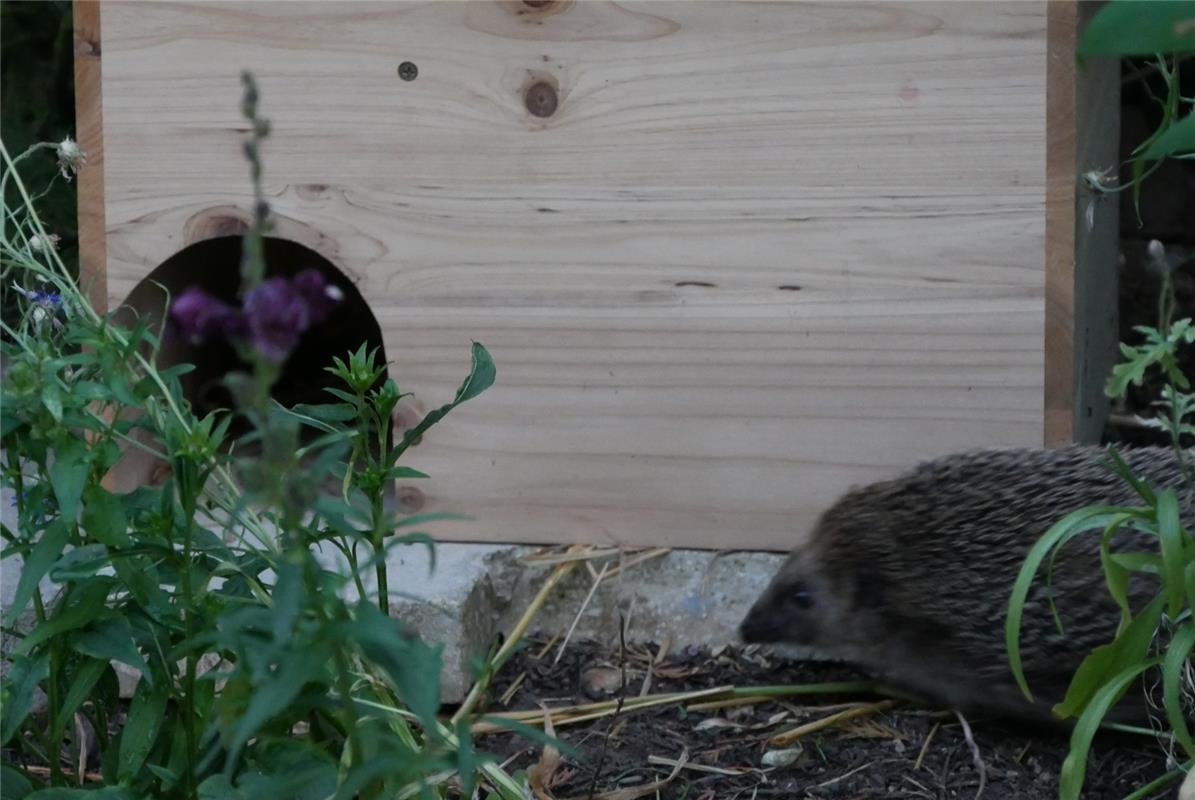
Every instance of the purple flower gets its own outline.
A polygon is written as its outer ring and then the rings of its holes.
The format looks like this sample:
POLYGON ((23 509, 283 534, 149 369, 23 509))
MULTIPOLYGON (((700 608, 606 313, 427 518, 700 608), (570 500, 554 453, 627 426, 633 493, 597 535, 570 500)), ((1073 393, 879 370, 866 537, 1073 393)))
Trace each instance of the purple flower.
POLYGON ((244 309, 253 345, 261 355, 277 363, 284 361, 312 321, 311 311, 303 295, 293 282, 277 277, 264 280, 246 295, 244 309))
POLYGON ((318 270, 308 268, 291 279, 276 277, 264 280, 247 294, 242 309, 235 309, 196 287, 187 288, 172 304, 171 315, 185 337, 196 342, 214 335, 220 335, 233 340, 248 340, 259 354, 276 363, 284 362, 309 326, 325 320, 333 307, 344 298, 341 290, 327 282, 318 270))
POLYGON ((193 286, 185 290, 172 301, 169 315, 184 337, 194 344, 216 335, 235 336, 243 327, 243 322, 237 310, 199 288, 193 286))
POLYGON ((311 324, 316 324, 323 321, 331 311, 343 298, 343 293, 337 286, 327 283, 322 273, 316 269, 310 268, 297 274, 293 279, 295 287, 308 306, 311 324))

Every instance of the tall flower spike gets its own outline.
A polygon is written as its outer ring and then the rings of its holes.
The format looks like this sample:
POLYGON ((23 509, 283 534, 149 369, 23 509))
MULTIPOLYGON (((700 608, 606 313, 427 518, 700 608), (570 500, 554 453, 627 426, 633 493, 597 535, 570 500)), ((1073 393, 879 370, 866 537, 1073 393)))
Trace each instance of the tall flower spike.
POLYGON ((276 363, 284 361, 297 344, 302 334, 310 326, 312 314, 303 295, 292 282, 280 277, 274 277, 263 281, 251 290, 245 299, 244 308, 245 316, 253 346, 262 356, 276 363))

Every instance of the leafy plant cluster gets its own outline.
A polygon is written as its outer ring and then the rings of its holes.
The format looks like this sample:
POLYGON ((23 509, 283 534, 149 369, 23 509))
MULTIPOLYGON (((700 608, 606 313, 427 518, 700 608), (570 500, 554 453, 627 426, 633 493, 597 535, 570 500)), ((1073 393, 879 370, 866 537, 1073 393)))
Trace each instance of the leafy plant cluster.
POLYGON ((1141 183, 1168 158, 1195 159, 1195 97, 1183 97, 1178 75, 1178 68, 1183 59, 1195 53, 1195 4, 1189 0, 1165 1, 1111 0, 1093 17, 1083 32, 1078 48, 1080 59, 1099 56, 1134 57, 1146 59, 1143 73, 1156 73, 1165 87, 1165 97, 1155 97, 1162 115, 1153 133, 1135 148, 1128 163, 1131 179, 1117 187, 1115 177, 1093 172, 1085 176, 1089 185, 1101 192, 1131 191, 1135 202, 1139 200, 1141 183))
MULTIPOLYGON (((385 508, 384 493, 394 478, 426 477, 400 462, 411 443, 458 405, 481 394, 495 379, 494 365, 482 345, 473 344, 471 370, 453 399, 399 438, 391 429, 392 412, 403 394, 365 345, 327 367, 340 382, 325 405, 285 409, 269 398, 281 353, 247 334, 241 345, 253 372, 229 376, 238 408, 196 419, 177 380, 190 366, 155 367, 160 338, 145 319, 130 328, 92 308, 54 246, 17 167, 56 152, 65 175, 83 166, 83 155, 70 139, 12 156, 2 142, 4 198, 16 194, 19 204, 5 203, 0 248, 0 277, 22 312, 14 324, 4 323, 4 379, 0 426, 3 484, 14 492, 16 528, 3 527, 4 559, 22 559, 19 583, 5 617, 6 671, 0 690, 3 797, 43 800, 81 796, 112 798, 441 798, 445 796, 523 798, 523 785, 474 748, 466 719, 439 720, 440 649, 409 634, 388 615, 391 597, 384 560, 395 547, 433 544, 418 528, 444 515, 396 516, 385 508), (165 483, 116 494, 104 481, 127 447, 144 449, 170 465, 165 483), (261 457, 231 456, 227 431, 234 411, 251 421, 251 432, 231 450, 256 443, 261 457), (130 705, 122 704, 114 661, 141 675, 130 705), (331 475, 342 489, 335 497, 318 490, 331 475)), ((245 240, 242 296, 248 316, 255 293, 287 297, 289 313, 302 313, 315 295, 266 277, 260 247, 270 211, 258 192, 255 224, 245 240)), ((260 189, 259 146, 268 133, 251 77, 246 75, 245 113, 254 131, 245 148, 260 189)))
MULTIPOLYGON (((1195 456, 1182 445, 1195 435, 1195 399, 1190 378, 1180 370, 1179 350, 1195 343, 1195 325, 1190 318, 1176 318, 1174 289, 1162 244, 1153 241, 1149 255, 1164 277, 1156 327, 1139 326, 1140 344, 1121 344, 1122 360, 1112 369, 1105 391, 1111 398, 1123 397, 1131 385, 1140 387, 1150 374, 1161 374, 1163 395, 1154 403, 1160 413, 1147 423, 1167 434, 1186 482, 1178 488, 1159 489, 1139 479, 1112 447, 1107 466, 1133 488, 1141 503, 1132 507, 1098 506, 1076 510, 1053 525, 1031 549, 1013 586, 1006 626, 1007 651, 1014 674, 1026 697, 1033 698, 1023 673, 1019 650, 1020 623, 1029 591, 1039 572, 1070 539, 1087 534, 1101 535, 1101 561, 1109 593, 1121 610, 1116 639, 1092 651, 1076 670, 1063 701, 1054 708, 1057 717, 1075 719, 1069 754, 1062 767, 1059 793, 1062 800, 1078 800, 1083 789, 1090 743, 1108 713, 1144 677, 1155 677, 1161 688, 1153 732, 1167 751, 1172 769, 1131 794, 1131 798, 1146 797, 1195 768, 1195 668, 1190 660, 1195 641, 1195 540, 1181 518, 1195 500, 1195 456), (1156 538, 1157 548, 1146 552, 1123 552, 1113 548, 1117 532, 1128 529, 1146 532, 1156 538), (1157 593, 1144 608, 1131 608, 1127 588, 1135 575, 1156 581, 1157 593)), ((1092 19, 1079 46, 1080 55, 1151 55, 1168 88, 1161 126, 1132 154, 1130 187, 1135 191, 1163 158, 1195 158, 1195 99, 1180 96, 1176 71, 1181 54, 1195 51, 1195 3, 1141 3, 1113 0, 1092 19)))

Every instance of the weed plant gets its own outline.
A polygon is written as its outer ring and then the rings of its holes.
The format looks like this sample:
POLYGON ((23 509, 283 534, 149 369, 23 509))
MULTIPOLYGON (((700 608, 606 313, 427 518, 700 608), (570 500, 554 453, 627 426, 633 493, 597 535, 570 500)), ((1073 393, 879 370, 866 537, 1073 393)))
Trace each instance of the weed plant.
POLYGON ((15 157, 4 147, 0 192, 6 199, 0 244, 0 277, 21 313, 3 328, 5 369, 0 424, 3 484, 14 493, 15 529, 3 526, 4 559, 21 559, 20 579, 5 617, 6 668, 1 690, 4 798, 367 798, 524 797, 524 784, 474 748, 466 721, 439 720, 441 649, 410 634, 388 614, 395 590, 388 586, 385 559, 396 547, 434 545, 421 528, 444 514, 397 517, 385 508, 383 493, 396 478, 427 477, 400 462, 411 444, 458 405, 481 394, 495 380, 494 364, 481 344, 473 344, 471 369, 453 399, 399 437, 390 425, 402 391, 364 345, 326 367, 340 381, 324 405, 284 409, 270 398, 270 388, 298 337, 342 298, 316 273, 267 278, 261 244, 270 227, 270 210, 261 193, 261 147, 269 132, 251 76, 246 75, 243 110, 252 132, 244 145, 255 187, 254 225, 244 239, 240 305, 234 308, 191 288, 174 298, 162 333, 145 318, 129 328, 96 311, 60 256, 19 170, 29 160, 57 157, 61 178, 86 168, 84 155, 73 141, 37 144, 15 157), (237 407, 197 419, 177 381, 191 366, 157 367, 154 360, 163 336, 229 338, 253 370, 227 377, 237 407), (165 483, 120 494, 108 489, 104 479, 128 448, 143 448, 170 465, 165 483), (114 661, 140 675, 131 704, 121 702, 114 661), (252 423, 242 442, 226 442, 233 412, 252 423), (231 446, 256 445, 260 457, 229 456, 231 446), (318 489, 331 477, 341 489, 333 496, 318 489))

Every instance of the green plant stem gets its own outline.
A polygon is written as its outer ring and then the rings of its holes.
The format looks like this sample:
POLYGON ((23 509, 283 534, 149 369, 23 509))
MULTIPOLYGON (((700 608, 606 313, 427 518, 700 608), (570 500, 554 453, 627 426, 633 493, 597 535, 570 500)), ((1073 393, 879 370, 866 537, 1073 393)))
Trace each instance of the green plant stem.
MULTIPOLYGON (((183 506, 183 563, 178 565, 183 581, 183 622, 186 632, 186 641, 191 642, 195 636, 195 511, 196 507, 195 484, 195 464, 186 463, 179 471, 177 488, 179 499, 183 506)), ((197 709, 195 698, 198 657, 192 645, 186 654, 186 664, 183 680, 182 712, 183 716, 183 734, 186 740, 186 756, 183 769, 183 788, 188 798, 195 798, 197 790, 195 764, 198 754, 198 741, 195 729, 195 720, 197 709)))
POLYGON ((377 600, 380 611, 384 614, 389 615, 390 611, 388 585, 388 577, 385 550, 384 529, 382 528, 384 511, 381 490, 376 490, 371 500, 373 520, 373 531, 371 541, 374 553, 377 585, 377 600))
POLYGON ((340 696, 341 705, 344 715, 344 726, 348 742, 351 764, 358 765, 363 763, 364 755, 356 722, 356 714, 349 680, 350 670, 343 648, 337 648, 335 653, 337 691, 340 696))
MULTIPOLYGON (((1182 419, 1180 405, 1178 401, 1179 388, 1166 372, 1167 383, 1172 401, 1170 405, 1171 417, 1171 442, 1180 470, 1183 475, 1189 491, 1195 492, 1195 473, 1182 446, 1182 419)), ((1172 326, 1176 298, 1172 275, 1168 269, 1163 274, 1163 282, 1159 297, 1159 330, 1168 335, 1172 326)))
POLYGON ((341 549, 344 554, 349 565, 353 581, 358 593, 358 598, 365 599, 367 596, 367 592, 363 581, 360 574, 359 561, 356 550, 356 544, 343 543, 341 549))
MULTIPOLYGON (((47 717, 50 726, 49 735, 45 743, 51 776, 51 785, 60 786, 66 782, 61 767, 60 737, 55 736, 52 729, 61 707, 60 688, 61 656, 60 637, 55 637, 50 644, 49 663, 49 676, 47 682, 47 717)), ((39 624, 44 624, 47 618, 40 588, 34 589, 33 596, 35 612, 39 624)))

